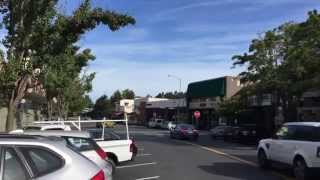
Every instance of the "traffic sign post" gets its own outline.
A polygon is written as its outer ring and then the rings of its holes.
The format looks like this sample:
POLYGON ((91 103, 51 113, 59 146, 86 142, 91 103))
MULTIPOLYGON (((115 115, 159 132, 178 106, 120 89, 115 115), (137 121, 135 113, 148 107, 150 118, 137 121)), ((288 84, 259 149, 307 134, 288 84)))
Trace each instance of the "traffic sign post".
POLYGON ((194 114, 195 119, 198 120, 200 120, 198 119, 202 116, 201 115, 200 111, 195 111, 194 114))

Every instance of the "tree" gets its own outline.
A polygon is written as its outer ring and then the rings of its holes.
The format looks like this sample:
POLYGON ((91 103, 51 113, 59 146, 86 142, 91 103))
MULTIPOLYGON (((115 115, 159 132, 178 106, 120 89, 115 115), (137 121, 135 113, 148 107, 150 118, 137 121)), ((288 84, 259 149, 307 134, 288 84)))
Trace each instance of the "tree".
POLYGON ((126 89, 121 92, 123 100, 124 99, 134 99, 135 98, 135 94, 133 90, 127 89, 126 89))
POLYGON ((162 92, 156 95, 156 98, 163 98, 174 99, 183 98, 185 97, 185 93, 181 92, 173 91, 175 92, 162 92))
MULTIPOLYGON (((22 1, 18 0, 0 0, 0 11, 2 14, 2 24, 8 32, 3 42, 7 50, 7 56, 5 61, 2 61, 1 76, 1 88, 3 91, 5 104, 8 108, 8 113, 6 123, 7 130, 11 130, 15 128, 16 124, 15 119, 15 114, 17 106, 25 95, 28 89, 33 87, 34 82, 40 80, 43 84, 52 70, 51 79, 54 81, 59 78, 52 75, 64 68, 65 63, 63 62, 76 57, 80 60, 73 63, 65 62, 69 65, 76 64, 74 71, 70 72, 74 78, 87 63, 91 58, 86 57, 86 51, 78 53, 80 48, 75 45, 84 33, 95 28, 98 24, 103 24, 108 26, 110 30, 114 31, 129 24, 134 24, 135 20, 129 16, 106 10, 99 8, 91 8, 90 0, 84 0, 78 9, 70 16, 59 14, 56 7, 58 0, 39 0, 35 1, 27 0, 22 1)), ((63 79, 63 81, 57 84, 67 84, 68 80, 63 79)), ((57 92, 51 92, 54 94, 61 94, 61 89, 57 92)), ((52 95, 49 89, 47 95, 52 95)))
POLYGON ((306 21, 301 23, 286 23, 270 31, 268 31, 258 39, 253 40, 249 48, 249 52, 242 55, 233 56, 234 65, 247 65, 248 69, 240 74, 243 81, 255 89, 255 93, 268 93, 273 94, 274 103, 273 104, 276 110, 278 106, 282 106, 284 118, 288 119, 290 107, 297 106, 300 98, 304 92, 309 90, 312 88, 319 88, 320 72, 319 73, 320 63, 320 52, 319 48, 320 42, 320 17, 317 11, 311 11, 306 21))
POLYGON ((111 102, 105 94, 97 99, 93 108, 92 115, 95 119, 96 118, 110 117, 113 109, 111 102))
POLYGON ((122 99, 122 95, 120 91, 118 90, 116 90, 110 98, 110 100, 113 105, 118 102, 122 99))

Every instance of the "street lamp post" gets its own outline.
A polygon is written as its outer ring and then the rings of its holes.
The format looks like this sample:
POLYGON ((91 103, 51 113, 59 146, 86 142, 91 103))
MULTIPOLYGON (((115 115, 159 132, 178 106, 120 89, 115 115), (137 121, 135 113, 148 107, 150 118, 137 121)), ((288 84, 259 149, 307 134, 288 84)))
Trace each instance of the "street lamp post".
MULTIPOLYGON (((173 75, 168 74, 168 77, 171 78, 177 79, 179 82, 179 92, 177 93, 181 93, 181 89, 182 79, 180 77, 173 75)), ((179 100, 177 110, 177 117, 176 121, 179 121, 180 119, 180 109, 179 111, 180 105, 180 98, 179 100)))

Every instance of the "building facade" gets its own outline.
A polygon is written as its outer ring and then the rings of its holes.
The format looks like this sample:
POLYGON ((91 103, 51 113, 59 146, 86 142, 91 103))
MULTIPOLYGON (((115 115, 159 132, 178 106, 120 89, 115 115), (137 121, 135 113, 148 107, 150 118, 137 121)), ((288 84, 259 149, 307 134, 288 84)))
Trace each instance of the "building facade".
POLYGON ((226 76, 224 77, 216 78, 197 82, 189 83, 187 91, 187 103, 189 118, 189 123, 195 124, 199 128, 204 129, 208 129, 216 125, 225 123, 223 119, 217 115, 217 111, 219 107, 219 103, 224 100, 228 99, 235 95, 242 87, 239 77, 226 76), (200 118, 196 120, 193 115, 195 111, 200 111, 200 118))

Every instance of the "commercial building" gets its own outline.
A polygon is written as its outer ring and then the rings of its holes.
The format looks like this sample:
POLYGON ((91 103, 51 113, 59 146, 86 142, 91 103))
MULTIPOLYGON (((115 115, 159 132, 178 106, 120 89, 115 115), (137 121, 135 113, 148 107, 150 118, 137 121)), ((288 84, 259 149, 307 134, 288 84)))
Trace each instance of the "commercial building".
POLYGON ((116 110, 119 115, 124 113, 128 116, 129 123, 140 124, 146 124, 150 119, 155 118, 160 118, 169 121, 181 120, 186 117, 186 99, 170 99, 162 98, 144 97, 139 98, 135 98, 134 100, 126 99, 121 100, 116 107, 116 110))
POLYGON ((320 121, 320 90, 311 90, 303 94, 301 101, 300 106, 297 111, 298 111, 298 120, 301 121, 320 121))
POLYGON ((189 118, 190 123, 196 124, 198 128, 204 129, 208 129, 216 125, 226 123, 225 120, 217 115, 217 111, 219 107, 219 103, 222 101, 230 98, 238 92, 242 87, 239 77, 226 76, 224 77, 216 78, 197 82, 189 83, 187 91, 187 103, 189 118), (201 115, 197 121, 193 115, 195 111, 199 111, 201 115))

